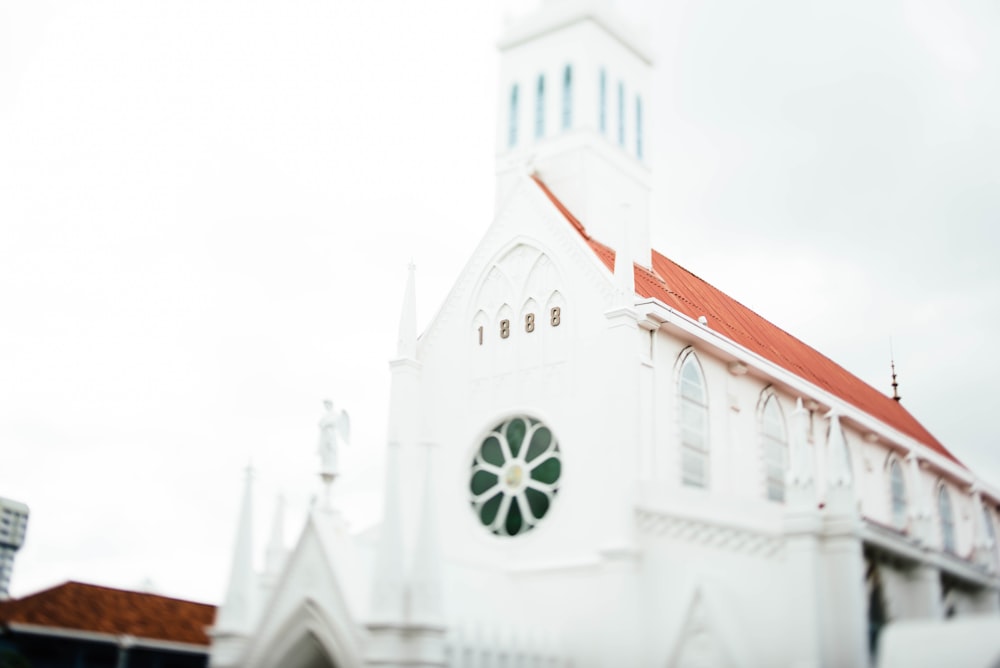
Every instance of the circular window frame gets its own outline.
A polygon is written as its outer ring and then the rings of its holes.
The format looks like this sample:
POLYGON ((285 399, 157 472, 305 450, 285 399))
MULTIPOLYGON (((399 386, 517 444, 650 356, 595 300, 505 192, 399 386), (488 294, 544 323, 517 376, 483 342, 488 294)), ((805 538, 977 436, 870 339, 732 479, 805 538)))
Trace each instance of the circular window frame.
POLYGON ((517 413, 504 418, 480 436, 473 451, 468 482, 466 488, 477 523, 495 536, 512 537, 524 535, 536 527, 549 513, 561 486, 562 468, 562 453, 558 439, 547 423, 528 413, 517 413))

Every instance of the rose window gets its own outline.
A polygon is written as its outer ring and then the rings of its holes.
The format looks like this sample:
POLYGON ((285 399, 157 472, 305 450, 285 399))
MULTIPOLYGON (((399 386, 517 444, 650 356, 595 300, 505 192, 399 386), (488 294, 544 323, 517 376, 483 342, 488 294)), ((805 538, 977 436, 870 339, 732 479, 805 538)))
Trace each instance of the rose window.
POLYGON ((545 516, 557 491, 561 470, 561 456, 556 439, 549 428, 537 420, 526 416, 517 416, 500 423, 489 432, 480 445, 473 460, 470 487, 473 507, 481 523, 496 535, 513 536, 529 531, 545 516))

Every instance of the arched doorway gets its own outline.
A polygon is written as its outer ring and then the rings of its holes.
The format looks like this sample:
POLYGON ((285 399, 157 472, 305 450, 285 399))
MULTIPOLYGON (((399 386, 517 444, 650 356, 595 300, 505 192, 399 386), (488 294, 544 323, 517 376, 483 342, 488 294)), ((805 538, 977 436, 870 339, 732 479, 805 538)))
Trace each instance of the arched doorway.
POLYGON ((283 657, 276 665, 286 668, 339 668, 328 654, 320 641, 313 633, 308 632, 300 636, 287 650, 283 657))

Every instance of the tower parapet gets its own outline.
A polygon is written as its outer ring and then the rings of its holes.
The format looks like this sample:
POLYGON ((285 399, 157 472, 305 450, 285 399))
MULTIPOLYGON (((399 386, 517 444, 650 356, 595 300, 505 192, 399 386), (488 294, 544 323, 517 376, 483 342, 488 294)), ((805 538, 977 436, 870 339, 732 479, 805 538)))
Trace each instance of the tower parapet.
POLYGON ((510 25, 500 41, 501 63, 496 157, 498 206, 506 199, 524 171, 537 172, 574 214, 588 221, 588 231, 606 243, 616 244, 622 236, 621 203, 628 202, 632 209, 628 233, 634 261, 649 268, 651 260, 649 227, 650 175, 648 159, 652 56, 646 43, 616 15, 605 0, 553 0, 543 4, 540 10, 510 25))

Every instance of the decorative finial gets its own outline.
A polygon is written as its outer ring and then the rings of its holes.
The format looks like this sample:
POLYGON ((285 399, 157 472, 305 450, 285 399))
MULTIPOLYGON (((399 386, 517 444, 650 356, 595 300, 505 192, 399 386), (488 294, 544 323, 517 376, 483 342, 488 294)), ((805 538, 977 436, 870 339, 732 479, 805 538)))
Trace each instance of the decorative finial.
POLYGON ((898 388, 897 375, 895 370, 894 357, 891 336, 890 339, 890 353, 891 369, 892 381, 891 385, 893 389, 893 393, 892 398, 898 402, 902 399, 898 393, 898 388))

